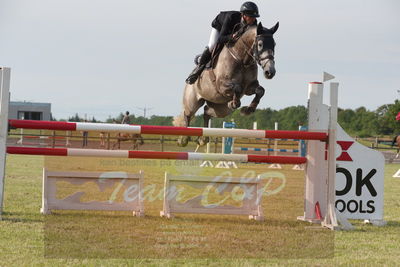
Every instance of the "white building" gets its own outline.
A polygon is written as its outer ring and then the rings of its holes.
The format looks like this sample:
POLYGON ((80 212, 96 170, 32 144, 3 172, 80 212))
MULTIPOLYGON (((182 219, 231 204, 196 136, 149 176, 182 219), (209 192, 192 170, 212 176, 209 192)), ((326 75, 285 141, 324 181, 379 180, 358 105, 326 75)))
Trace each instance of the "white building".
POLYGON ((50 121, 51 119, 51 103, 24 102, 26 101, 22 102, 10 101, 9 106, 9 119, 14 119, 37 120, 43 120, 50 121))

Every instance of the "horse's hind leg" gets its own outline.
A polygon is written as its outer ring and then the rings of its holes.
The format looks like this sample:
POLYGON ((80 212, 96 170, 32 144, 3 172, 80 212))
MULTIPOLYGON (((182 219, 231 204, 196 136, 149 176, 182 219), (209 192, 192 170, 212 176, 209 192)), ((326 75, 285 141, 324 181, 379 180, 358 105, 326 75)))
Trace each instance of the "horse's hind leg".
POLYGON ((255 96, 249 106, 246 106, 241 109, 241 114, 244 115, 248 115, 254 112, 255 112, 256 109, 259 103, 265 92, 265 89, 261 86, 259 85, 258 80, 255 84, 256 86, 254 90, 250 90, 250 92, 248 93, 246 92, 247 95, 255 94, 255 96))
MULTIPOLYGON (((185 88, 184 96, 183 101, 184 108, 181 116, 177 118, 175 118, 174 125, 177 126, 182 126, 187 127, 190 125, 190 121, 197 111, 203 104, 204 106, 205 100, 203 99, 198 99, 198 97, 193 85, 187 85, 185 88)), ((185 146, 188 144, 189 138, 188 136, 180 136, 178 139, 178 145, 181 146, 185 146)))

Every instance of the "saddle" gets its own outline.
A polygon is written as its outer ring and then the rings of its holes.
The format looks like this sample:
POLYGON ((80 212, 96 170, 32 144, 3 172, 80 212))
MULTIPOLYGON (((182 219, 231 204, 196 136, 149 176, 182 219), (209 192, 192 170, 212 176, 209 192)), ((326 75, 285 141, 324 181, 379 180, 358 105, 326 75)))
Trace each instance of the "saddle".
MULTIPOLYGON (((205 68, 206 70, 209 69, 214 68, 217 61, 220 53, 222 50, 224 46, 225 45, 219 44, 217 44, 215 48, 213 50, 211 56, 211 60, 207 63, 205 68)), ((201 56, 201 54, 199 54, 195 56, 194 61, 195 65, 199 65, 199 61, 201 56)))
MULTIPOLYGON (((220 43, 217 44, 213 50, 211 56, 211 60, 207 63, 203 72, 200 76, 201 77, 202 77, 204 72, 207 71, 209 72, 211 81, 214 82, 216 81, 216 77, 214 72, 213 70, 218 60, 220 53, 223 49, 225 45, 229 47, 233 46, 244 33, 248 28, 249 27, 240 27, 242 25, 238 24, 234 26, 236 27, 235 28, 239 25, 239 30, 235 31, 235 37, 232 37, 226 44, 220 43)), ((199 61, 201 56, 201 54, 196 56, 194 61, 196 65, 199 65, 199 61)))
MULTIPOLYGON (((221 52, 224 46, 224 44, 217 44, 213 50, 211 55, 211 59, 206 65, 204 70, 201 74, 199 78, 201 78, 206 71, 209 72, 211 81, 214 82, 216 81, 216 78, 215 74, 213 70, 218 60, 220 52, 221 52)), ((201 54, 200 54, 195 57, 195 61, 194 59, 196 65, 199 65, 199 61, 201 56, 201 54)))

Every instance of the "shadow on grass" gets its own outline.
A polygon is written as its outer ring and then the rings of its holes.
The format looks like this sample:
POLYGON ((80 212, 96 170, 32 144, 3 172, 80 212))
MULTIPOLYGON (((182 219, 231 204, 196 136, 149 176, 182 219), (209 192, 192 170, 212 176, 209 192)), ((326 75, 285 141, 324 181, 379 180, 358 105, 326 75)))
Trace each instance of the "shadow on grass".
POLYGON ((2 220, 5 221, 15 222, 30 223, 37 223, 44 222, 44 218, 40 215, 42 214, 35 213, 17 212, 3 212, 2 216, 2 220))
POLYGON ((298 221, 295 217, 293 220, 276 218, 272 218, 266 217, 264 221, 260 221, 250 220, 245 216, 226 216, 222 215, 218 216, 212 215, 206 215, 202 214, 200 218, 199 215, 180 215, 175 216, 171 221, 175 220, 178 221, 191 221, 195 223, 217 223, 221 222, 221 220, 225 223, 229 223, 236 224, 240 223, 242 226, 251 225, 263 225, 265 224, 272 227, 282 226, 289 227, 310 226, 314 225, 307 222, 298 221))
POLYGON ((387 225, 385 226, 392 227, 400 227, 400 221, 387 221, 387 225))
POLYGON ((210 258, 332 258, 334 254, 334 233, 330 231, 308 231, 305 223, 295 221, 291 222, 277 218, 267 220, 263 222, 251 221, 241 216, 205 216, 199 217, 191 215, 177 217, 169 220, 155 216, 147 216, 143 218, 135 218, 127 214, 112 212, 104 214, 77 212, 66 212, 62 211, 45 217, 44 235, 45 239, 45 258, 120 258, 155 259, 170 259, 189 258, 193 259, 210 258))

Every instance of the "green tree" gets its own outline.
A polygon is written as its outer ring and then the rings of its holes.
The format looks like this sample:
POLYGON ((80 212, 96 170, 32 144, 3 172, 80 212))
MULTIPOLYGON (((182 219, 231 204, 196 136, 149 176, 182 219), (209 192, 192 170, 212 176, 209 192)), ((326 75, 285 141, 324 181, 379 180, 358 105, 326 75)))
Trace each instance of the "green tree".
POLYGON ((83 118, 80 118, 77 112, 74 116, 68 118, 68 121, 75 122, 79 122, 83 121, 83 118))
POLYGON ((399 134, 400 132, 400 122, 396 120, 396 116, 400 111, 400 102, 399 100, 395 100, 394 104, 388 104, 380 106, 376 111, 376 113, 378 120, 378 133, 384 135, 388 135, 399 134))
POLYGON ((299 125, 306 125, 307 121, 307 111, 306 107, 302 106, 291 106, 278 111, 278 118, 277 122, 279 123, 279 129, 292 130, 298 130, 299 125))

